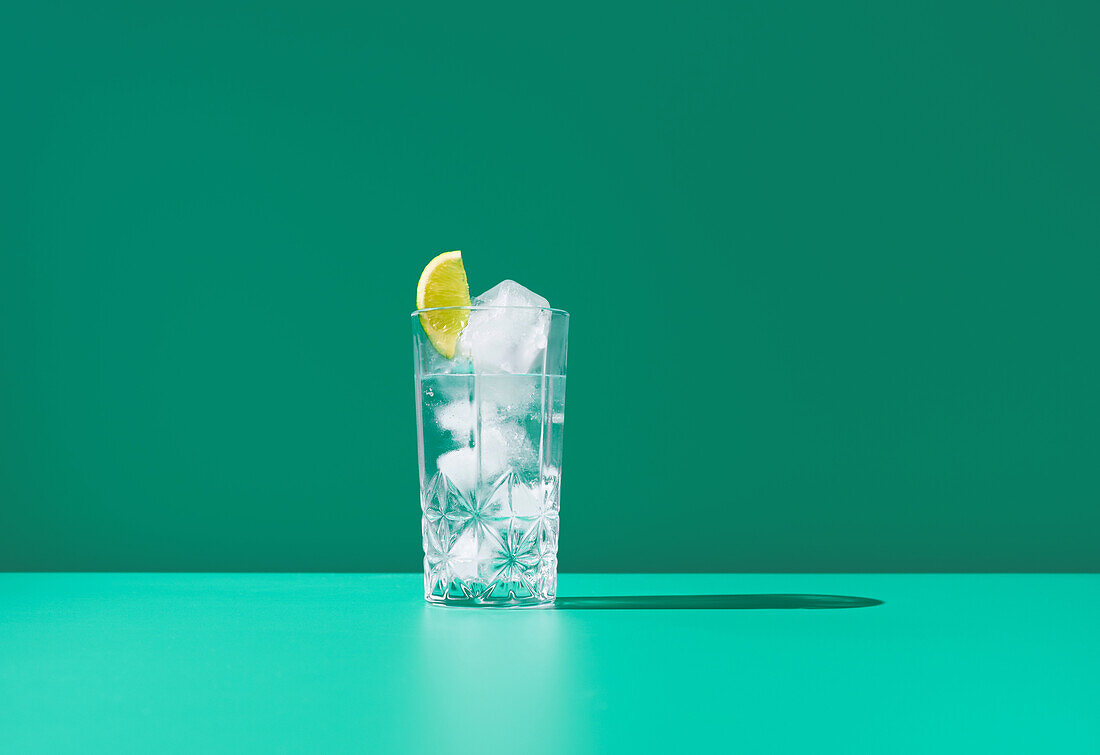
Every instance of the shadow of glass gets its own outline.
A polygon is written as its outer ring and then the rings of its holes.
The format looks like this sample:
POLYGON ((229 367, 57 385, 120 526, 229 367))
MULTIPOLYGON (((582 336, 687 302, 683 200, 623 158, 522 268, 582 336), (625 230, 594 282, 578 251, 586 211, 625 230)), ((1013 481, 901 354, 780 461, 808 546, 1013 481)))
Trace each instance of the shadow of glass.
POLYGON ((554 604, 555 609, 584 610, 633 609, 638 610, 725 609, 840 609, 869 607, 880 605, 884 602, 873 598, 851 596, 802 594, 732 594, 728 595, 672 595, 614 596, 558 597, 554 604))

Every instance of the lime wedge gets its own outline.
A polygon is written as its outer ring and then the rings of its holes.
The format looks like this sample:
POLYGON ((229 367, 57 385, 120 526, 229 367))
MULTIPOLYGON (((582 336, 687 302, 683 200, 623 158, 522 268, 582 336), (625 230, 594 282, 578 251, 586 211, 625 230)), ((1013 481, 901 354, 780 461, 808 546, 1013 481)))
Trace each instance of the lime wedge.
MULTIPOLYGON (((460 251, 453 251, 440 254, 431 260, 425 268, 419 280, 417 291, 416 306, 418 310, 440 307, 469 307, 471 303, 469 289, 460 251)), ((426 335, 439 353, 449 359, 453 358, 458 338, 469 319, 469 311, 462 309, 445 309, 420 313, 420 320, 426 335)))

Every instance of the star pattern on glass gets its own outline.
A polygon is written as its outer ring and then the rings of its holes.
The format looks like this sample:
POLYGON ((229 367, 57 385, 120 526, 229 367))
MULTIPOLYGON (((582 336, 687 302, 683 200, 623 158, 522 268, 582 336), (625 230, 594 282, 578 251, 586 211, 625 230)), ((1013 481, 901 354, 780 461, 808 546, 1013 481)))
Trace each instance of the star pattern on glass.
POLYGON ((497 532, 498 512, 499 506, 490 495, 479 494, 478 492, 468 493, 454 489, 444 514, 452 543, 468 532, 473 532, 475 539, 480 543, 486 540, 499 545, 500 538, 497 532))
POLYGON ((510 526, 502 539, 501 548, 491 561, 491 568, 494 573, 494 581, 522 583, 532 594, 538 592, 530 580, 542 559, 537 543, 539 538, 531 536, 534 531, 522 532, 510 526))
POLYGON ((422 522, 423 543, 425 555, 425 574, 427 594, 442 598, 446 596, 453 577, 453 557, 451 551, 455 540, 450 521, 447 517, 448 512, 453 509, 455 498, 460 495, 457 487, 443 472, 437 472, 425 487, 422 522))
POLYGON ((422 503, 425 562, 425 594, 432 600, 474 600, 480 602, 505 602, 533 597, 548 598, 555 593, 558 528, 558 476, 542 475, 532 479, 511 469, 489 483, 472 490, 461 489, 439 471, 426 486, 422 503))
POLYGON ((441 472, 437 472, 426 485, 422 501, 422 508, 424 521, 433 526, 438 525, 445 516, 452 491, 454 487, 448 478, 441 472))
POLYGON ((533 524, 533 529, 537 531, 540 555, 544 556, 548 553, 556 555, 559 526, 559 477, 545 477, 543 481, 543 492, 533 524))

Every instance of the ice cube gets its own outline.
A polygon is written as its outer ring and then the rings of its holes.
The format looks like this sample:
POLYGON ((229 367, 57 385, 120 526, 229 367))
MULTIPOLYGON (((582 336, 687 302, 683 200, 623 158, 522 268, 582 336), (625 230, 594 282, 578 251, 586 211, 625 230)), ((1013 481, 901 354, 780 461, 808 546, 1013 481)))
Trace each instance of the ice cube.
POLYGON ((473 367, 467 355, 456 352, 453 358, 448 358, 443 355, 425 339, 420 342, 420 349, 418 353, 422 374, 430 375, 468 374, 473 372, 473 367))
POLYGON ((453 401, 446 404, 436 411, 435 417, 437 422, 442 429, 460 436, 468 436, 472 435, 476 418, 475 405, 469 401, 453 401))
POLYGON ((509 440, 501 428, 493 425, 486 425, 483 421, 479 436, 475 441, 480 454, 481 460, 482 480, 494 479, 507 468, 509 451, 509 440))
POLYGON ((472 358, 475 371, 482 373, 501 373, 522 374, 529 373, 537 361, 541 360, 546 348, 550 322, 549 304, 547 300, 513 281, 506 280, 474 299, 474 305, 488 309, 474 309, 459 341, 458 352, 472 358))
MULTIPOLYGON (((436 422, 441 428, 458 436, 472 435, 478 416, 479 406, 482 426, 495 426, 504 423, 522 423, 526 417, 537 417, 540 407, 542 384, 541 378, 505 375, 485 375, 477 378, 477 388, 462 386, 458 389, 447 385, 445 393, 441 382, 440 388, 431 388, 443 397, 434 413, 436 422)), ((469 386, 475 385, 471 379, 469 386)))
POLYGON ((534 485, 514 484, 511 489, 511 512, 514 517, 521 519, 534 519, 538 517, 542 507, 543 495, 541 485, 534 485))
POLYGON ((489 562, 495 551, 492 541, 483 536, 479 536, 479 531, 475 528, 471 527, 458 537, 449 552, 451 559, 451 568, 453 575, 466 581, 472 581, 484 576, 481 572, 489 567, 489 562))
POLYGON ((543 385, 543 379, 539 376, 484 375, 479 377, 479 393, 483 406, 490 406, 503 416, 520 417, 538 410, 541 404, 543 385))
POLYGON ((535 458, 535 451, 519 427, 508 424, 496 425, 483 423, 474 446, 455 449, 441 454, 436 461, 437 469, 445 474, 461 491, 472 492, 478 488, 478 463, 480 455, 481 483, 498 477, 512 464, 524 464, 535 458))
POLYGON ((549 308, 549 301, 523 286, 515 281, 506 279, 500 283, 475 298, 474 304, 478 306, 540 307, 549 308))
POLYGON ((446 452, 440 455, 435 463, 437 467, 460 491, 471 491, 475 489, 477 481, 477 460, 475 448, 465 447, 446 452))
POLYGON ((493 472, 502 472, 507 469, 518 472, 529 473, 538 469, 538 458, 537 453, 525 429, 521 424, 513 422, 499 422, 487 427, 483 425, 481 434, 485 450, 483 454, 483 468, 487 454, 492 462, 502 461, 493 472))

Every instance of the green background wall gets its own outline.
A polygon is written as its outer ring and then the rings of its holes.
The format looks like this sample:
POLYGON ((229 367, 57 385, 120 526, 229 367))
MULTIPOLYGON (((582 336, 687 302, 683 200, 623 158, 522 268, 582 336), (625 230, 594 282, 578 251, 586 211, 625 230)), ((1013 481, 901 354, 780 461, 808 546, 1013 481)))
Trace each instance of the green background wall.
POLYGON ((0 569, 417 570, 421 560, 408 314, 420 268, 437 251, 462 248, 475 293, 511 276, 573 313, 561 552, 563 570, 1098 570, 1100 519, 1100 211, 1100 6, 1094 3, 713 3, 517 5, 425 4, 223 2, 19 3, 0 14, 0 569))

